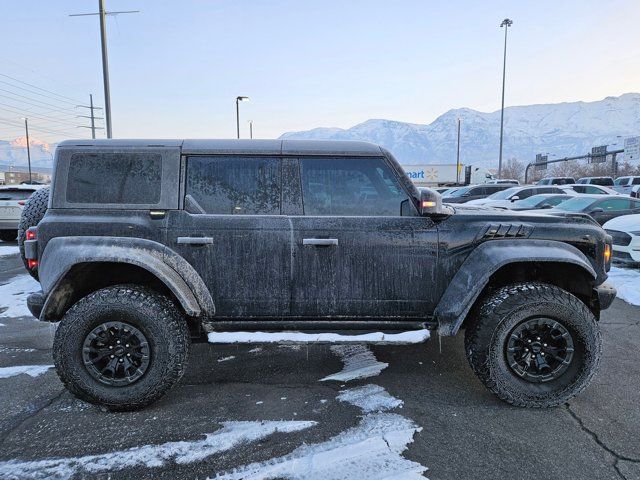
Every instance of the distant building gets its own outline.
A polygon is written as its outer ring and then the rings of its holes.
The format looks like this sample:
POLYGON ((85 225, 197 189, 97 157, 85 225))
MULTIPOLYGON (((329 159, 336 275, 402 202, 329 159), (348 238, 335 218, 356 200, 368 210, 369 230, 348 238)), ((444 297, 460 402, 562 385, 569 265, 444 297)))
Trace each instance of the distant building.
MULTIPOLYGON (((29 173, 20 171, 6 171, 0 174, 0 183, 7 185, 13 185, 20 184, 25 182, 29 182, 29 173)), ((52 175, 38 172, 32 172, 32 181, 40 183, 51 183, 51 176, 52 175)))

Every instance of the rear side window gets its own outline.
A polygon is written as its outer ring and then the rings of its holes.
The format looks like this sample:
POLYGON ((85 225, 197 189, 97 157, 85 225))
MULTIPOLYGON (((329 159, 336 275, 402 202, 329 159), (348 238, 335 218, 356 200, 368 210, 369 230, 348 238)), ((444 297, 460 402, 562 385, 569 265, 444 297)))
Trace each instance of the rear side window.
POLYGON ((152 153, 83 153, 72 155, 70 159, 66 193, 67 202, 75 203, 98 204, 156 204, 160 200, 162 169, 161 155, 152 153))
POLYGON ((0 191, 0 201, 15 200, 13 201, 20 200, 26 200, 35 190, 15 189, 4 189, 0 191))
POLYGON ((632 181, 632 184, 635 185, 639 185, 640 183, 640 177, 634 177, 632 181))
POLYGON ((606 211, 614 211, 625 210, 630 208, 630 198, 613 198, 602 201, 595 206, 602 208, 606 211))
POLYGON ((210 156, 196 156, 188 158, 186 176, 186 195, 190 196, 206 214, 274 215, 280 214, 280 160, 274 157, 210 156))
POLYGON ((301 173, 305 215, 366 216, 400 216, 403 203, 408 197, 387 165, 382 158, 301 158, 301 173))

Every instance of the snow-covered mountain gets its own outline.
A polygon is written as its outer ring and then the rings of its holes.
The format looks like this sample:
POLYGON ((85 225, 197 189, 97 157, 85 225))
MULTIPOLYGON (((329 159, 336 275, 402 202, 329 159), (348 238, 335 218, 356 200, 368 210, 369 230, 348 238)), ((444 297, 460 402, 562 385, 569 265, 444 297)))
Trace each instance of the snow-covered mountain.
MULTIPOLYGON (((600 101, 505 107, 504 140, 504 158, 517 158, 526 162, 533 161, 537 153, 551 153, 560 157, 588 153, 593 146, 618 143, 608 149, 622 148, 624 137, 640 134, 640 93, 629 93, 616 97, 608 97, 600 101)), ((453 163, 456 157, 456 120, 461 118, 461 159, 463 163, 496 166, 499 146, 500 111, 485 113, 466 108, 450 110, 427 125, 377 119, 368 120, 349 129, 331 128, 318 128, 306 131, 284 133, 280 138, 306 139, 364 140, 384 145, 403 163, 411 164, 424 163, 453 163)))
MULTIPOLYGON (((0 164, 5 165, 13 165, 17 167, 27 165, 26 137, 22 136, 10 141, 0 141, 0 164)), ((34 137, 30 137, 29 142, 32 166, 40 166, 51 167, 53 151, 55 150, 55 145, 49 144, 34 137)))

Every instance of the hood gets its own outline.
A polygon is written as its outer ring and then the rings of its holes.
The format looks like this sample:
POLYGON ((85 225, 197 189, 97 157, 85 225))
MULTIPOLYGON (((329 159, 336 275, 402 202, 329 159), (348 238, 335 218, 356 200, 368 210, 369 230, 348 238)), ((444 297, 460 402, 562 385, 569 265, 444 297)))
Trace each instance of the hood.
POLYGON ((610 220, 603 225, 603 228, 613 230, 624 231, 622 232, 640 231, 640 214, 634 214, 630 215, 626 215, 614 218, 615 219, 610 220))

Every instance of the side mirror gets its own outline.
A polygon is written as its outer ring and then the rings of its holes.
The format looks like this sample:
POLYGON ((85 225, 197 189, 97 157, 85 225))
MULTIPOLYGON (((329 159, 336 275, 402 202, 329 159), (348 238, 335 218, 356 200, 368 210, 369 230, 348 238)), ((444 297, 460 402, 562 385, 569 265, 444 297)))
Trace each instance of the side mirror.
POLYGON ((419 209, 421 215, 443 214, 442 201, 442 196, 434 190, 427 188, 421 190, 419 209))
POLYGON ((588 213, 591 215, 597 214, 601 213, 604 213, 604 209, 599 207, 598 207, 596 208, 595 208, 588 213))
POLYGON ((511 202, 516 202, 514 201, 520 200, 520 197, 516 195, 514 197, 513 195, 510 199, 511 202))
POLYGON ((553 206, 547 203, 544 204, 539 207, 542 209, 549 209, 553 208, 553 206))

